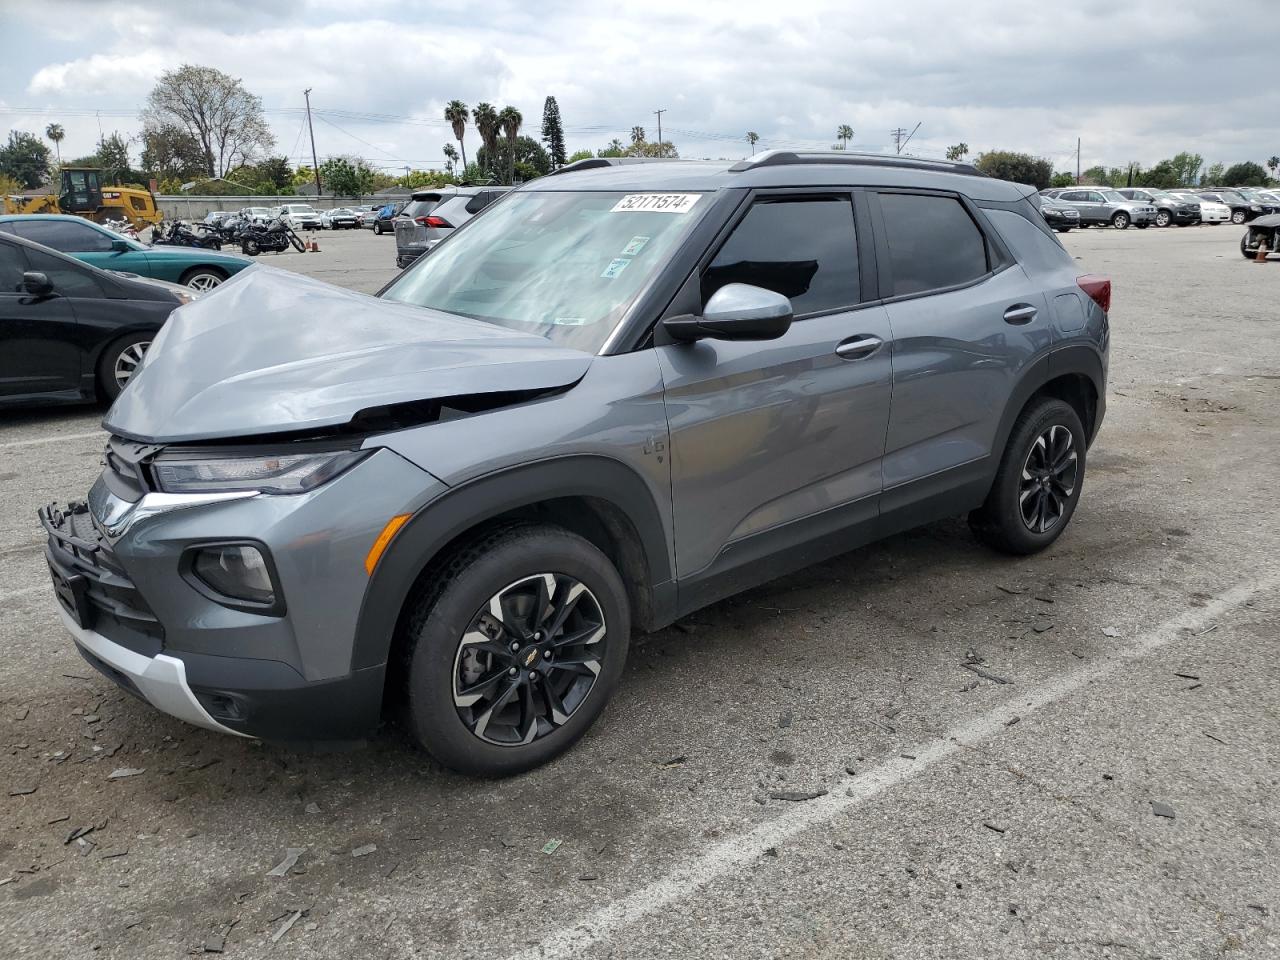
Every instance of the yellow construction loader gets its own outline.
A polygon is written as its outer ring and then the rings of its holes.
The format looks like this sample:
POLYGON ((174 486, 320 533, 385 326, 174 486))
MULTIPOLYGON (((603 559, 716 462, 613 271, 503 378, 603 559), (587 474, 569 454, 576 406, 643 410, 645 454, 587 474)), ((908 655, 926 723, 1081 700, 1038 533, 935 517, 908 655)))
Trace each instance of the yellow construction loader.
POLYGON ((52 214, 76 214, 100 223, 110 220, 127 220, 136 229, 157 224, 163 219, 151 191, 132 187, 110 186, 102 187, 100 180, 100 170, 92 168, 64 168, 61 172, 61 191, 59 195, 48 194, 31 197, 15 196, 3 196, 3 212, 7 214, 47 213, 52 214))

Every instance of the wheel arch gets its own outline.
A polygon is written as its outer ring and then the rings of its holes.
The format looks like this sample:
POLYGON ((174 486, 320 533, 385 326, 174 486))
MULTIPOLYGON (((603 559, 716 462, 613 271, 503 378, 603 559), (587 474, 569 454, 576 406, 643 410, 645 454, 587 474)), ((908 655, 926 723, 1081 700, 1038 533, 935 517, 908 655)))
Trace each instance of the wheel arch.
POLYGON ((592 542, 615 564, 627 587, 634 626, 641 632, 654 629, 674 619, 674 589, 665 523, 647 483, 630 467, 608 457, 571 455, 497 472, 456 487, 426 505, 399 531, 379 561, 365 593, 358 620, 352 654, 352 671, 389 662, 409 601, 432 568, 459 545, 506 521, 533 520, 562 526, 592 542))
POLYGON ((196 264, 185 269, 181 273, 178 282, 184 285, 188 283, 190 277, 196 273, 205 272, 214 273, 220 276, 224 282, 230 278, 231 274, 228 270, 220 265, 204 263, 202 264, 196 264))

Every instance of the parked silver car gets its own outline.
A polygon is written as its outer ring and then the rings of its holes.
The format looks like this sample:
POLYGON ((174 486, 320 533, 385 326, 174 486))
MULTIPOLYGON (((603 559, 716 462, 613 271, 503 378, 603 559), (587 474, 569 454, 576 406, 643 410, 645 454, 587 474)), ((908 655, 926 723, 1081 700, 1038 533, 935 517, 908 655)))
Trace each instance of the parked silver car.
POLYGON ((502 186, 452 187, 441 190, 414 194, 414 199, 394 221, 397 247, 397 267, 406 267, 450 233, 501 197, 510 188, 502 186))
POLYGON ((1096 187, 1066 189, 1059 191, 1054 199, 1072 206, 1080 211, 1082 226, 1096 225, 1101 226, 1110 225, 1121 230, 1126 229, 1132 224, 1143 229, 1156 222, 1157 210, 1150 203, 1128 199, 1116 190, 1096 187))
POLYGON ((1149 204, 1156 208, 1155 224, 1159 227, 1165 227, 1173 225, 1187 226, 1201 222, 1200 205, 1199 200, 1189 200, 1164 190, 1140 188, 1121 188, 1116 191, 1128 199, 1149 204))

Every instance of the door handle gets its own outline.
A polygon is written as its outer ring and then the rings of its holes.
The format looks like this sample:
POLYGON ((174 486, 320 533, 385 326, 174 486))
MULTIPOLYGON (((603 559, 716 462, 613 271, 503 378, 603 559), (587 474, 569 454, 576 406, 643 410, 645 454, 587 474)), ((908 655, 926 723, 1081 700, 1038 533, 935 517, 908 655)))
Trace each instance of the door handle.
POLYGON ((843 359, 850 360, 866 359, 876 353, 883 343, 881 338, 871 335, 856 335, 845 340, 838 344, 835 350, 836 354, 843 359))
POLYGON ((1032 305, 1023 303, 1010 306, 1004 313, 1003 318, 1005 322, 1016 325, 1021 325, 1030 322, 1037 314, 1037 308, 1032 305))

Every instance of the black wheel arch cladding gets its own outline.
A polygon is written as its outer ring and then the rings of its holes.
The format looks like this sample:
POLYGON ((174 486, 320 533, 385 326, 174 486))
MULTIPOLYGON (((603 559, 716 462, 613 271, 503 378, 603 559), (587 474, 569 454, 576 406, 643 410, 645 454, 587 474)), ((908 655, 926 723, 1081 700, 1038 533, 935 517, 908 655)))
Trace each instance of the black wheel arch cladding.
MULTIPOLYGON (((648 582, 642 586, 647 591, 670 581, 672 574, 665 528, 661 515, 644 479, 622 462, 602 456, 575 455, 534 462, 490 474, 452 489, 423 507, 397 534, 381 558, 367 586, 357 622, 351 665, 352 671, 385 663, 408 598, 422 573, 447 546, 487 523, 521 509, 554 500, 592 499, 605 501, 628 519, 636 537, 648 582)), ((662 619, 662 611, 654 611, 653 617, 662 619)))

